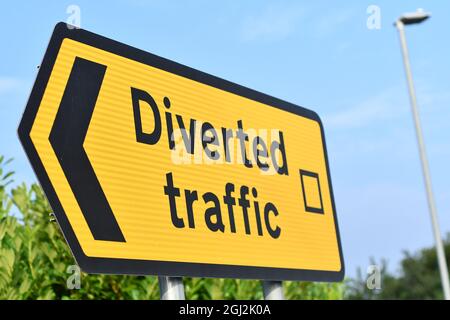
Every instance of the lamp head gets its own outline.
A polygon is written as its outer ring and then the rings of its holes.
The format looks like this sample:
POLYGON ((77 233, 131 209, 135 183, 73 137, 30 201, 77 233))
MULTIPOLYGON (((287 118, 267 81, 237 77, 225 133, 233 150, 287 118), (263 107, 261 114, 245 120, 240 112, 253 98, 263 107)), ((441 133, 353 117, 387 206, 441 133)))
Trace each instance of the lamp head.
POLYGON ((431 15, 429 12, 425 12, 423 9, 418 9, 416 12, 403 14, 398 20, 399 21, 403 23, 405 25, 417 24, 422 22, 428 19, 431 15))

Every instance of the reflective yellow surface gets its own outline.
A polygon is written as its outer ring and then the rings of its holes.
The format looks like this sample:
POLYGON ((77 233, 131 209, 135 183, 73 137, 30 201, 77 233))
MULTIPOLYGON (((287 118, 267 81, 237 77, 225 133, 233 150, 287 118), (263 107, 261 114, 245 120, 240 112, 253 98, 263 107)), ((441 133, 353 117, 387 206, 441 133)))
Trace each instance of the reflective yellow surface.
MULTIPOLYGON (((31 138, 84 253, 91 257, 100 257, 221 264, 335 271, 341 270, 339 251, 320 127, 318 122, 134 61, 66 38, 62 44, 31 131, 31 138), (49 136, 74 60, 76 56, 105 65, 107 69, 84 145, 90 161, 126 240, 122 243, 95 240, 92 235, 50 144, 49 136), (236 128, 236 122, 241 119, 246 130, 253 129, 257 132, 282 130, 289 174, 265 173, 255 167, 247 168, 241 163, 226 163, 205 159, 199 163, 180 163, 169 148, 164 112, 168 111, 163 104, 163 97, 170 97, 174 126, 176 127, 175 114, 181 115, 188 127, 190 118, 213 124, 215 128, 236 128), (241 207, 234 205, 236 232, 231 232, 226 205, 222 201, 228 181, 237 186, 233 195, 238 203, 240 185, 254 187, 258 193, 257 201, 262 209, 269 201, 277 207, 278 216, 270 215, 271 223, 280 227, 281 231, 279 238, 272 238, 263 226, 263 236, 258 235, 251 190, 247 197, 251 206, 248 211, 251 234, 246 234, 241 207), (155 100, 162 116, 162 134, 158 143, 150 145, 137 142, 130 87, 148 91, 155 100), (318 173, 324 214, 306 212, 299 169, 318 173), (213 232, 206 225, 204 216, 211 203, 206 204, 200 197, 209 191, 218 196, 225 230, 213 232), (173 176, 174 185, 180 189, 181 197, 177 198, 178 215, 185 220, 185 228, 176 228, 171 221, 168 197, 163 193, 169 171, 173 176), (188 228, 184 193, 186 189, 197 191, 200 199, 193 204, 195 228, 188 228)), ((321 205, 318 191, 317 180, 311 177, 303 177, 308 206, 317 207, 321 205)), ((141 104, 142 127, 144 131, 151 132, 154 126, 151 112, 141 104)), ((233 149, 235 160, 240 147, 236 144, 233 149)))

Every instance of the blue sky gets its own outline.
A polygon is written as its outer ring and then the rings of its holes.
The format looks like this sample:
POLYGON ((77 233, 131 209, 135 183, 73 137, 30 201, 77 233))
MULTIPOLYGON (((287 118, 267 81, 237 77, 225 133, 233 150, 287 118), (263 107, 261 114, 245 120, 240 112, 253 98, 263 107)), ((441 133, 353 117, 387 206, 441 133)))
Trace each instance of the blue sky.
POLYGON ((41 5, 26 1, 5 2, 0 13, 0 29, 2 45, 0 65, 0 153, 15 158, 16 181, 34 182, 36 178, 18 141, 16 129, 54 25, 68 18, 67 7, 73 3, 81 8, 81 27, 184 64, 314 110, 322 117, 325 127, 334 190, 348 276, 354 275, 357 267, 367 268, 370 257, 388 258, 390 271, 396 271, 403 250, 414 250, 434 244, 428 213, 397 33, 391 24, 399 14, 422 7, 432 12, 432 18, 422 25, 407 27, 407 35, 442 233, 450 232, 450 99, 450 44, 448 40, 450 3, 442 1, 344 1, 337 2, 321 1, 154 1, 133 0, 129 1, 43 1, 41 5), (381 8, 381 30, 369 30, 366 25, 368 6, 373 4, 381 8))

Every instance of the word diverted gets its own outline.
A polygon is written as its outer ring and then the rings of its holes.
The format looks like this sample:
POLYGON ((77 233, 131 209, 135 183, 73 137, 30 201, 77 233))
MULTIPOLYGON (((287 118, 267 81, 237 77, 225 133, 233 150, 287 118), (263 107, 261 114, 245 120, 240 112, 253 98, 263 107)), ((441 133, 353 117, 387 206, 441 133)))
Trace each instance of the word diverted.
MULTIPOLYGON (((229 164, 232 160, 230 154, 230 146, 235 146, 229 141, 237 138, 241 158, 238 162, 251 169, 255 164, 261 171, 267 171, 272 164, 274 171, 280 175, 288 175, 288 167, 283 137, 283 133, 279 131, 279 141, 266 142, 261 136, 255 136, 251 142, 254 164, 247 153, 249 141, 249 136, 243 128, 242 120, 237 120, 237 129, 219 128, 222 134, 220 139, 216 129, 210 122, 202 122, 200 138, 196 134, 197 119, 189 119, 189 129, 186 129, 185 119, 177 113, 175 116, 178 129, 181 134, 185 150, 188 154, 195 154, 196 139, 201 139, 204 153, 212 160, 219 160, 222 156, 229 164), (277 159, 277 152, 281 154, 281 164, 277 159), (217 147, 212 149, 211 145, 217 147)), ((204 213, 204 219, 207 227, 214 232, 226 232, 237 233, 236 225, 235 206, 240 207, 241 214, 243 221, 245 234, 251 235, 250 219, 254 219, 257 227, 256 233, 260 236, 264 235, 264 229, 274 239, 280 238, 281 228, 270 220, 280 215, 274 203, 269 202, 263 205, 261 210, 257 200, 259 191, 254 187, 240 186, 238 200, 233 195, 237 186, 230 182, 224 186, 225 195, 221 196, 206 191, 200 197, 205 204, 212 204, 204 213), (226 208, 228 223, 228 227, 225 226, 225 219, 223 213, 222 205, 226 208), (246 198, 250 195, 250 188, 253 199, 246 198)), ((153 145, 159 142, 161 137, 162 125, 161 113, 155 100, 147 91, 131 88, 136 137, 137 142, 153 145), (141 102, 145 102, 152 111, 154 127, 152 132, 144 132, 142 124, 141 102)), ((174 227, 181 228, 189 227, 195 230, 195 202, 200 201, 198 190, 185 189, 182 194, 179 187, 175 187, 173 173, 166 173, 166 184, 164 188, 164 193, 168 198, 171 221, 174 227), (187 225, 184 218, 180 216, 176 200, 181 197, 184 193, 185 208, 187 225)), ((171 112, 165 111, 165 118, 169 150, 173 150, 177 147, 174 137, 174 122, 171 112)), ((164 97, 163 102, 166 110, 170 109, 171 103, 169 97, 164 97)))
MULTIPOLYGON (((281 175, 288 175, 288 167, 284 143, 283 132, 279 130, 279 141, 275 140, 269 143, 261 136, 248 134, 244 129, 242 120, 237 120, 237 129, 227 128, 221 127, 219 131, 209 122, 201 122, 201 131, 197 130, 197 124, 199 121, 195 119, 189 119, 188 127, 185 120, 182 115, 176 114, 174 120, 171 112, 167 111, 171 108, 171 102, 168 97, 164 97, 163 102, 166 110, 164 115, 168 139, 168 146, 169 150, 175 150, 178 145, 175 143, 176 133, 180 133, 184 146, 184 151, 190 154, 194 155, 196 151, 196 140, 201 140, 201 145, 206 156, 211 160, 224 163, 234 163, 243 164, 246 168, 258 167, 261 171, 266 172, 272 168, 277 173, 281 175), (240 155, 235 162, 231 155, 236 141, 237 143, 240 155), (175 125, 179 126, 174 130, 175 125)), ((134 88, 131 89, 136 135, 136 140, 141 143, 153 145, 160 141, 162 128, 162 119, 160 109, 151 95, 146 91, 134 88), (154 125, 152 132, 144 132, 142 124, 141 107, 141 102, 146 103, 151 109, 153 116, 152 121, 154 125)))

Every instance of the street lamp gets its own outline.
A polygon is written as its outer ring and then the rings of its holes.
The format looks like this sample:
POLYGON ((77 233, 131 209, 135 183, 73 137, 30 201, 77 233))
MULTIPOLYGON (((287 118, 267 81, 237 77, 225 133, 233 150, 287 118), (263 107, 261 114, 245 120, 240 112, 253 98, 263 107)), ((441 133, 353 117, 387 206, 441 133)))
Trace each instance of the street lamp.
POLYGON ((431 15, 419 8, 416 12, 403 14, 394 24, 397 28, 400 36, 404 65, 406 73, 412 111, 415 127, 420 156, 428 203, 436 245, 437 254, 441 280, 445 299, 450 301, 450 288, 448 271, 443 244, 440 232, 438 218, 431 185, 431 179, 426 154, 424 141, 421 126, 415 92, 412 76, 409 59, 404 28, 405 25, 417 24, 427 20, 431 15))

